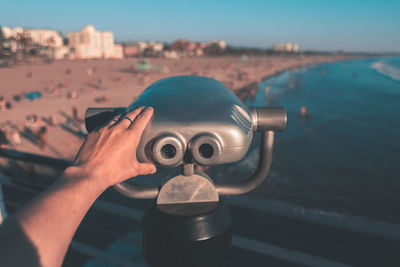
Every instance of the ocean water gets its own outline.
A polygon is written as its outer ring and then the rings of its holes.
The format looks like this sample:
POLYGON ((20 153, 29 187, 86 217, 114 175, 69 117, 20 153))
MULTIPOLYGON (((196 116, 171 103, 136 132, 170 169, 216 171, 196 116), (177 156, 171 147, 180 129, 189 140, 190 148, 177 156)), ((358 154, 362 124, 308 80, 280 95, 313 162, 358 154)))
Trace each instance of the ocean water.
MULTIPOLYGON (((261 200, 267 198, 289 202, 308 207, 400 223, 400 78, 400 58, 378 58, 374 59, 362 59, 310 66, 284 72, 261 83, 255 97, 247 99, 246 104, 250 106, 265 106, 272 105, 285 107, 288 115, 287 130, 277 134, 271 171, 266 182, 252 193, 263 197, 254 199, 261 200), (304 105, 310 112, 308 119, 301 119, 300 109, 304 105), (266 95, 266 85, 270 89, 266 95)), ((247 156, 239 163, 213 167, 206 172, 219 182, 234 182, 248 177, 255 168, 257 163, 259 141, 256 135, 247 156)), ((110 245, 107 250, 110 255, 135 262, 136 266, 147 266, 140 251, 141 233, 134 232, 110 245)), ((99 260, 92 260, 83 265, 87 267, 98 266, 112 266, 99 260)))
MULTIPOLYGON (((265 197, 286 201, 310 207, 362 216, 399 223, 400 217, 400 58, 368 58, 310 66, 284 72, 261 83, 257 94, 245 103, 250 106, 276 105, 285 107, 288 115, 287 130, 276 134, 276 142, 271 171, 267 181, 254 193, 265 197), (310 113, 309 117, 304 119, 300 115, 300 109, 304 105, 310 113), (269 86, 269 91, 266 95, 265 86, 269 86)), ((256 140, 245 159, 235 165, 222 167, 213 173, 217 178, 247 176, 256 166, 258 141, 256 140), (235 171, 240 168, 240 172, 235 171)))

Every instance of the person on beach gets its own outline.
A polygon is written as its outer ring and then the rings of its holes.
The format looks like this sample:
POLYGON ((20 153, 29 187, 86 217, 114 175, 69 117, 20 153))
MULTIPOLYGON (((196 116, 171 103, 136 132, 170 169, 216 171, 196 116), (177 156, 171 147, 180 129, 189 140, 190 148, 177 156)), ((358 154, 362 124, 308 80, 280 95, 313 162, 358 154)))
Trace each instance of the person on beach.
POLYGON ((6 102, 3 96, 0 96, 0 110, 5 110, 6 108, 6 102))
POLYGON ((77 107, 75 106, 73 106, 72 111, 72 119, 75 124, 79 125, 83 120, 79 117, 79 113, 77 107))
POLYGON ((10 142, 9 141, 5 132, 3 131, 5 130, 0 129, 0 148, 8 148, 10 142))
POLYGON ((301 118, 304 120, 305 119, 309 119, 311 115, 310 112, 309 108, 308 110, 306 106, 301 106, 300 111, 301 118))
POLYGON ((6 219, 0 227, 0 266, 44 266, 52 267, 61 266, 66 253, 73 236, 86 213, 97 198, 109 187, 133 177, 156 173, 156 168, 153 164, 137 162, 135 150, 136 151, 142 134, 153 114, 153 108, 138 108, 124 115, 116 116, 106 125, 88 134, 79 152, 73 165, 65 170, 61 177, 51 186, 25 207, 6 219))
POLYGON ((47 144, 47 127, 45 126, 41 126, 37 134, 37 142, 40 148, 43 150, 47 144))
POLYGON ((265 95, 268 95, 270 91, 270 86, 268 85, 266 85, 264 89, 265 89, 265 95))
POLYGON ((57 124, 57 117, 53 114, 51 114, 48 119, 50 127, 51 126, 56 126, 57 124))

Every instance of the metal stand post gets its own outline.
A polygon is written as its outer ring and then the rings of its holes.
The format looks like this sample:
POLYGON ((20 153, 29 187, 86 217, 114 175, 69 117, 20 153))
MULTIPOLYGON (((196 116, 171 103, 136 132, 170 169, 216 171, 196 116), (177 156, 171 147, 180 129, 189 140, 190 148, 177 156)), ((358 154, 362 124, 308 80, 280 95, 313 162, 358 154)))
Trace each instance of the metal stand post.
POLYGON ((178 204, 158 205, 153 201, 143 216, 143 243, 144 255, 150 266, 154 267, 163 266, 171 266, 178 267, 182 266, 204 267, 225 266, 229 255, 232 235, 231 214, 228 206, 223 201, 211 203, 200 203, 178 204))

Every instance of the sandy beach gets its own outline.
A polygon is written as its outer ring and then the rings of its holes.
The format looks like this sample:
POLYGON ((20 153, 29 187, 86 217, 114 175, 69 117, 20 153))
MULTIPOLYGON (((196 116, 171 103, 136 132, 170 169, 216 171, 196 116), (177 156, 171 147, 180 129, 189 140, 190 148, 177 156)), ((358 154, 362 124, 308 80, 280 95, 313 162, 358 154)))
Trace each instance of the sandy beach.
POLYGON ((256 85, 264 79, 286 69, 300 66, 347 59, 350 56, 336 55, 314 55, 310 56, 289 56, 239 57, 209 57, 174 59, 156 58, 146 59, 145 63, 137 63, 143 59, 132 58, 117 60, 57 61, 50 63, 38 61, 17 65, 7 68, 0 68, 0 126, 9 141, 9 147, 24 151, 62 158, 73 159, 81 144, 85 131, 83 123, 84 113, 87 107, 102 106, 127 106, 150 84, 162 78, 178 75, 200 75, 214 78, 224 83, 242 99, 256 90, 256 85))

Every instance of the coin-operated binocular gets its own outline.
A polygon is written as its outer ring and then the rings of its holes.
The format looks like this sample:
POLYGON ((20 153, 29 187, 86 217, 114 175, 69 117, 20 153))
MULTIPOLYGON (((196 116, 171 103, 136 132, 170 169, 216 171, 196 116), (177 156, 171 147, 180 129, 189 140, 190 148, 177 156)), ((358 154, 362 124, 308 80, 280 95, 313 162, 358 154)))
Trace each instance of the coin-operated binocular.
POLYGON ((275 107, 248 108, 223 84, 213 79, 195 76, 179 76, 163 79, 151 85, 127 108, 89 108, 86 112, 86 127, 89 132, 118 114, 129 111, 141 106, 154 107, 154 116, 143 133, 136 154, 140 162, 151 162, 159 166, 172 167, 182 166, 182 172, 167 178, 157 187, 146 187, 124 182, 113 187, 120 193, 131 198, 155 199, 146 212, 143 219, 143 245, 145 257, 151 266, 222 266, 226 262, 231 240, 231 214, 226 204, 221 200, 219 196, 244 194, 256 188, 266 179, 271 165, 274 131, 283 131, 286 126, 286 113, 283 108, 275 107), (255 131, 261 132, 260 156, 258 166, 253 175, 243 182, 228 184, 216 184, 204 173, 196 170, 195 165, 208 166, 237 162, 245 156, 250 146, 255 131))

